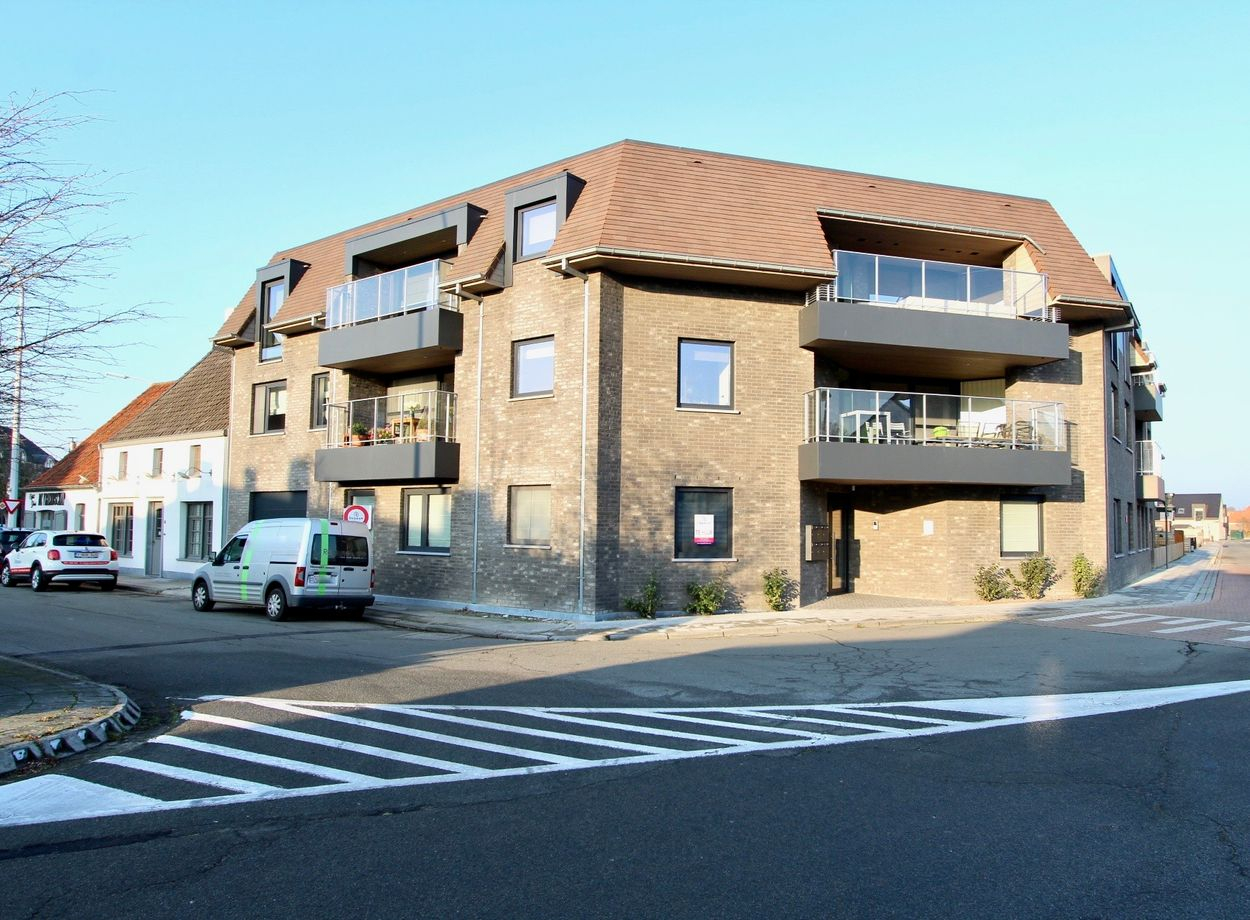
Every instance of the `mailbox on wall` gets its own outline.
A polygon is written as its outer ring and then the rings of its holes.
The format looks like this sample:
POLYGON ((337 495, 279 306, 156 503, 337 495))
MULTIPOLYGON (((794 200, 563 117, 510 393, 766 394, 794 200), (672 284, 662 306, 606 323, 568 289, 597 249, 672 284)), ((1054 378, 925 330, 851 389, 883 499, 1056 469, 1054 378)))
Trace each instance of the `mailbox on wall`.
POLYGON ((831 544, 831 528, 827 525, 805 525, 805 560, 811 562, 821 562, 830 560, 831 544))

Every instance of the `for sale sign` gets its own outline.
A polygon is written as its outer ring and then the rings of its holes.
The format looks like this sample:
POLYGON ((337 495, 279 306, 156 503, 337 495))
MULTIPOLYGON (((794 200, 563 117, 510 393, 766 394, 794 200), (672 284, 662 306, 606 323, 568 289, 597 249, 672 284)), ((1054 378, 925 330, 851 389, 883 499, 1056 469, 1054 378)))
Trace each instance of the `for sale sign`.
POLYGON ((710 545, 714 544, 714 515, 710 514, 694 514, 694 531, 693 542, 697 545, 710 545))

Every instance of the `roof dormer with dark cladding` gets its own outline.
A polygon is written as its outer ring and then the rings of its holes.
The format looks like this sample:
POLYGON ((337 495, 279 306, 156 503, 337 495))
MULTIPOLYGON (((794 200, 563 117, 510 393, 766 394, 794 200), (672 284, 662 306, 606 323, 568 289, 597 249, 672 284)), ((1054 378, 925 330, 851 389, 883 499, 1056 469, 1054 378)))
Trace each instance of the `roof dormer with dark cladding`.
MULTIPOLYGON (((483 294, 498 290, 507 282, 505 268, 509 192, 568 173, 583 183, 548 252, 540 261, 548 267, 602 268, 632 274, 726 282, 800 291, 835 276, 828 234, 829 223, 859 223, 898 234, 935 234, 927 239, 962 238, 1003 247, 1023 246, 1038 270, 1047 273, 1052 302, 1063 306, 1065 317, 1116 323, 1132 312, 1050 204, 1043 200, 625 140, 543 166, 459 195, 275 254, 270 265, 293 259, 308 266, 299 286, 290 292, 274 324, 293 330, 325 313, 325 291, 351 274, 360 245, 394 246, 397 255, 411 239, 411 228, 429 219, 462 212, 466 220, 455 228, 456 253, 439 285, 445 290, 483 294)), ((255 312, 255 284, 228 318, 214 341, 236 346, 250 343, 244 333, 255 312)))

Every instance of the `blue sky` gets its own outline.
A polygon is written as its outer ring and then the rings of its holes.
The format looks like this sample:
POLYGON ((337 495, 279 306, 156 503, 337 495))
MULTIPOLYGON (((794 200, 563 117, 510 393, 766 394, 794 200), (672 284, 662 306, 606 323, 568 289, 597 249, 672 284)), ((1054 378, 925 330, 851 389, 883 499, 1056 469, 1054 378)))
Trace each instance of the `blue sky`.
POLYGON ((626 137, 1040 197, 1050 200, 1090 252, 1112 251, 1168 384, 1164 423, 1157 426, 1169 491, 1220 491, 1235 506, 1250 505, 1250 427, 1240 417, 1248 296, 1234 268, 1247 260, 1244 216, 1250 209, 1250 122, 1245 61, 1250 5, 1243 3, 652 3, 336 3, 31 3, 0 1, 6 32, 35 39, 6 45, 0 83, 9 92, 89 90, 80 107, 97 120, 63 138, 56 156, 108 170, 123 201, 109 215, 114 229, 135 239, 113 262, 114 277, 88 298, 120 305, 152 301, 162 320, 126 337, 145 342, 117 350, 119 376, 85 383, 64 416, 35 435, 52 449, 90 431, 149 382, 177 377, 206 350, 211 336, 273 252, 588 148, 626 137))

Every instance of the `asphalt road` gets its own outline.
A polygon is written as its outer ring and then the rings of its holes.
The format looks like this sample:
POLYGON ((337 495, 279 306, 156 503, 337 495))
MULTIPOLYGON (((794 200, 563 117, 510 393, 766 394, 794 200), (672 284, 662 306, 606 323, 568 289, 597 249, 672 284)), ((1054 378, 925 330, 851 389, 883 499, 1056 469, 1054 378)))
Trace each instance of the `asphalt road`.
MULTIPOLYGON (((54 775, 149 801, 200 805, 0 828, 0 881, 5 917, 442 916, 1243 917, 1250 899, 1250 693, 1098 716, 924 735, 933 710, 870 708, 871 704, 1129 690, 1250 679, 1247 649, 1051 626, 1007 625, 846 631, 770 638, 623 643, 506 643, 413 633, 319 617, 278 624, 242 610, 195 614, 185 602, 123 594, 8 591, 0 595, 0 650, 120 685, 160 720, 138 737, 62 764, 54 775), (363 774, 412 783, 321 793, 324 776, 293 780, 277 763, 344 778, 363 774), (635 763, 603 762, 624 737, 635 747, 674 747, 688 754, 635 763), (863 742, 790 746, 779 731, 863 732, 863 742), (688 756, 718 743, 679 735, 764 740, 714 756, 688 756), (876 728, 831 728, 811 705, 848 704, 835 718, 876 728), (735 707, 788 707, 790 723, 735 707), (543 707, 578 707, 595 727, 543 707), (251 761, 220 758, 213 747, 248 752, 251 761), (264 798, 283 784, 308 794, 264 798), (518 766, 526 757, 545 757, 542 770, 518 766), (601 722, 629 718, 629 733, 601 722)), ((91 797, 68 796, 71 810, 91 797)))

